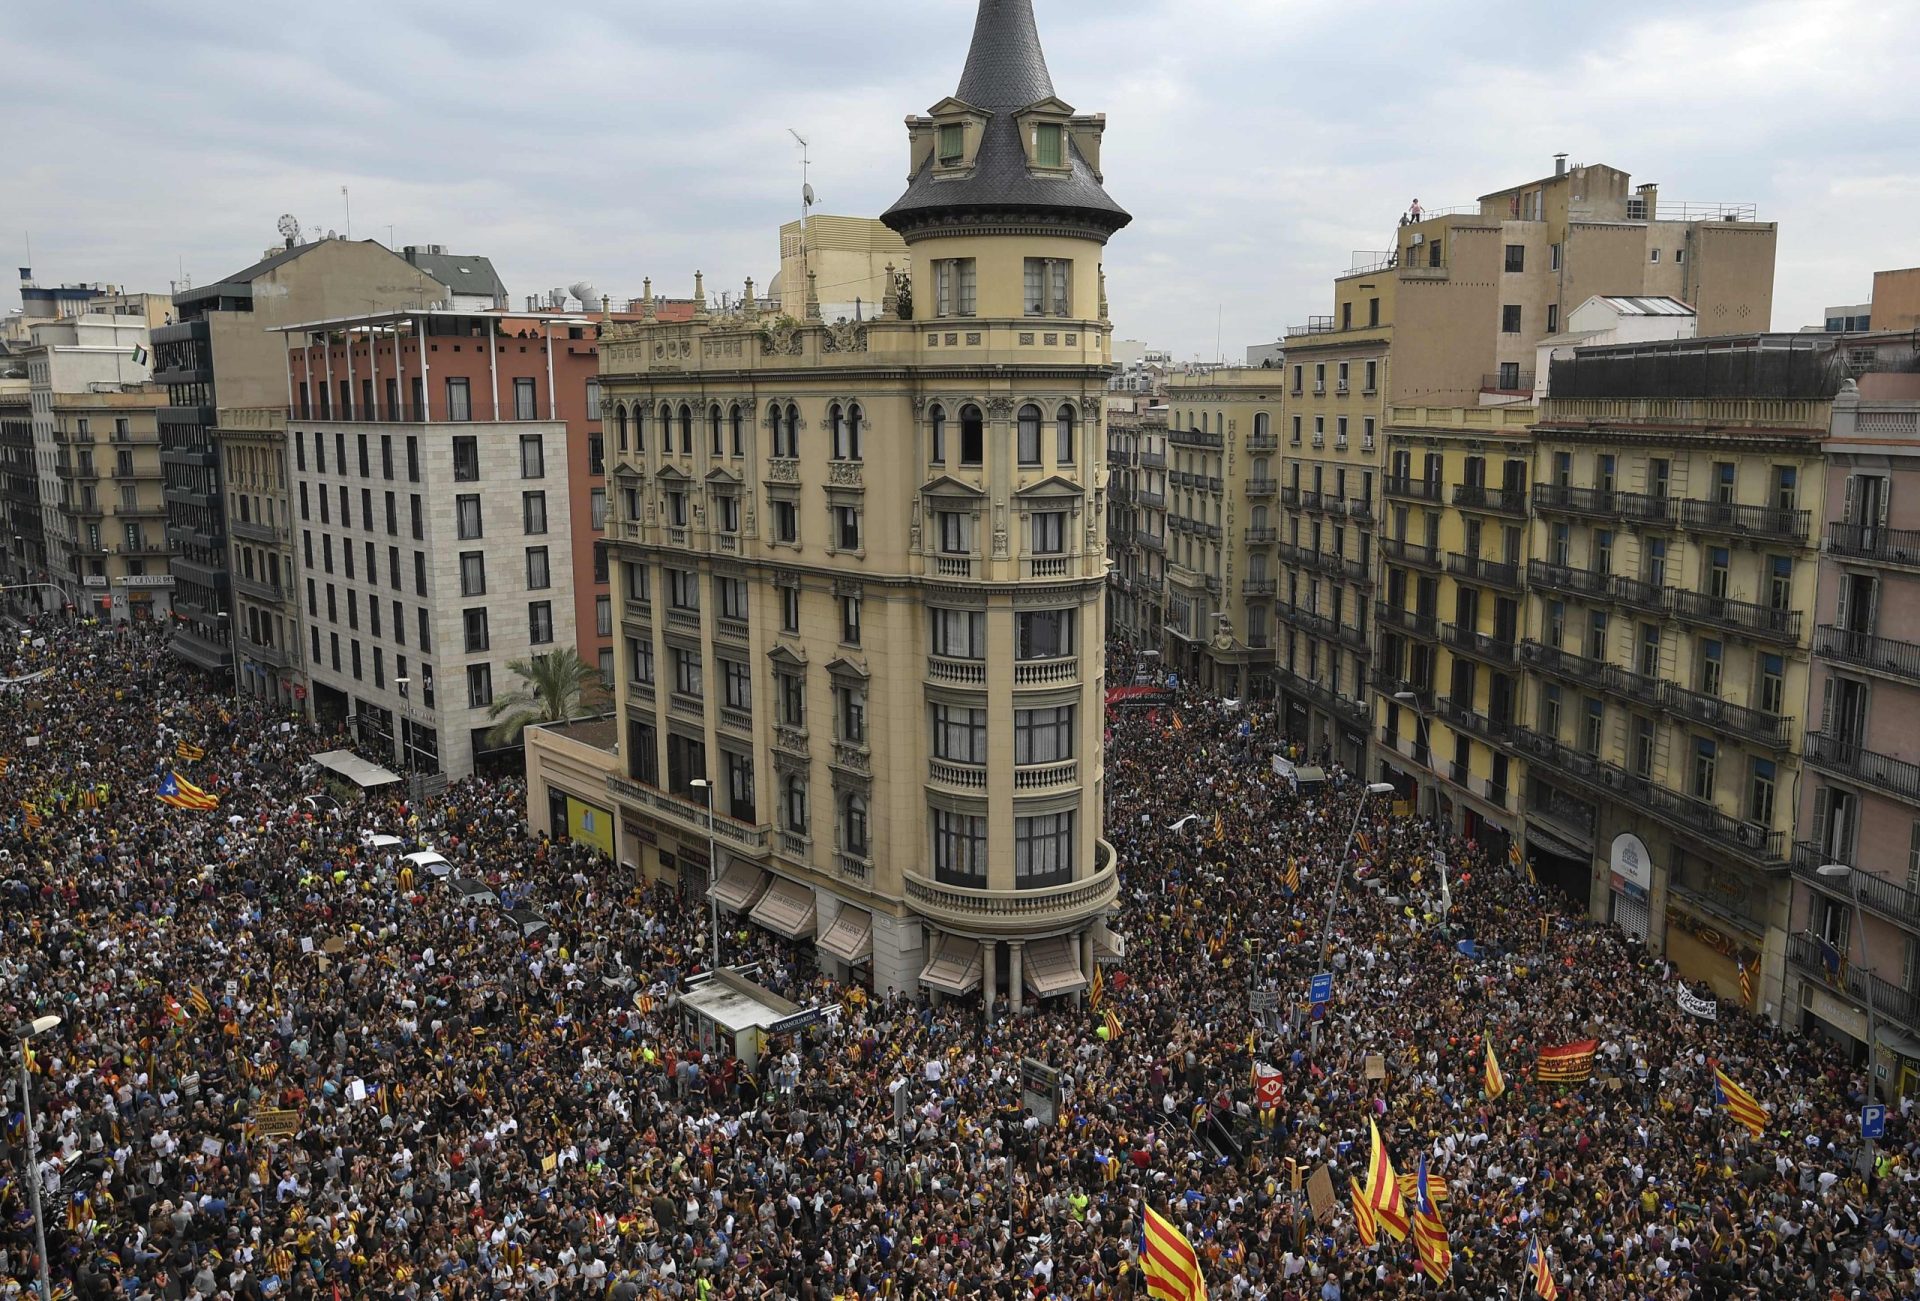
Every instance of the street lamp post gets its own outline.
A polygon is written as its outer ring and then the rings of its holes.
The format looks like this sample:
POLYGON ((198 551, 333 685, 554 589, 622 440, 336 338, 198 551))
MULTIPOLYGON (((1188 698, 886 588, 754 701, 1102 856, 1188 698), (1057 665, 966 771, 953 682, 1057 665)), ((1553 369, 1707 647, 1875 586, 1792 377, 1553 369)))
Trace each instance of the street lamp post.
POLYGON ((240 657, 238 651, 238 638, 236 622, 228 611, 221 610, 216 613, 216 619, 225 629, 223 638, 227 643, 231 658, 234 701, 237 707, 241 700, 240 681, 240 657))
POLYGON ((1867 1022, 1867 1071, 1870 1096, 1877 1097, 1879 1092, 1876 1075, 1877 1057, 1877 1018, 1872 981, 1873 972, 1869 962, 1865 924, 1860 902, 1858 870, 1846 864, 1828 863, 1815 868, 1818 876, 1831 880, 1846 880, 1853 909, 1852 928, 1857 933, 1864 984, 1867 1022))
MULTIPOLYGON (((1407 704, 1412 707, 1416 721, 1416 743, 1423 757, 1418 761, 1432 769, 1429 724, 1424 711, 1420 707, 1418 694, 1412 691, 1401 691, 1393 693, 1391 698, 1397 702, 1407 704)), ((1420 783, 1417 776, 1415 780, 1417 797, 1420 790, 1420 783)), ((1424 802, 1417 798, 1416 805, 1424 802)))
POLYGON ((29 1040, 55 1028, 63 1022, 58 1015, 43 1015, 17 1027, 19 1076, 22 1109, 27 1139, 27 1157, 30 1204, 34 1226, 37 1261, 37 1290, 40 1301, 51 1301, 51 1295, 37 1150, 37 1138, 31 1100, 31 1086, 27 1058, 27 1044, 29 1040))
POLYGON ((690 784, 701 791, 705 799, 707 816, 708 860, 709 880, 707 892, 711 911, 712 937, 712 967, 717 971, 721 964, 720 925, 716 888, 718 883, 718 866, 714 817, 714 792, 711 782, 704 777, 691 780, 690 784))
POLYGON ((1369 797, 1375 795, 1391 795, 1396 790, 1390 782, 1367 783, 1362 792, 1346 844, 1334 868, 1334 877, 1320 940, 1318 970, 1326 969, 1333 920, 1346 870, 1345 865, 1351 852, 1369 797))
POLYGON ((413 798, 412 727, 410 716, 410 676, 402 675, 393 679, 401 701, 400 718, 400 738, 403 754, 403 769, 406 775, 409 794, 409 799, 413 798))

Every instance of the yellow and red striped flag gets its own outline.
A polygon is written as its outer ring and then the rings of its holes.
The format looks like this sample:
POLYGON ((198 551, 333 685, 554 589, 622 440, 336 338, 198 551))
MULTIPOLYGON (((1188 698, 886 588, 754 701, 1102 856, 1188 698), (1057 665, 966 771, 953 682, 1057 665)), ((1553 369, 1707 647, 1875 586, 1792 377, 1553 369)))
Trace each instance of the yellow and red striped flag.
POLYGON ((1197 1256, 1189 1240, 1168 1220, 1150 1208, 1145 1211, 1142 1242, 1141 1267, 1148 1295, 1163 1301, 1206 1301, 1207 1292, 1197 1256))
POLYGON ((1358 1180, 1350 1177, 1350 1195, 1359 1238, 1364 1248, 1376 1245, 1378 1234, 1378 1221, 1358 1180))
POLYGON ((1088 993, 1089 1005, 1095 1010, 1099 1009, 1103 1000, 1105 991, 1104 980, 1101 967, 1096 963, 1094 969, 1088 993))
POLYGON ((1417 1187, 1412 1220, 1414 1241, 1421 1269, 1437 1285, 1444 1284, 1450 1275, 1452 1259, 1447 1234, 1430 1193, 1430 1183, 1426 1158, 1423 1154, 1418 1160, 1417 1187))
POLYGON ((1399 1181, 1374 1121, 1370 1118, 1371 1149, 1367 1175, 1366 1196, 1379 1224, 1398 1241, 1405 1241, 1409 1228, 1406 1204, 1399 1181))
POLYGON ((1599 1044, 1597 1040, 1585 1040, 1541 1049, 1537 1060, 1536 1075, 1540 1082, 1570 1084, 1584 1083, 1592 1075, 1594 1060, 1599 1044))
POLYGON ((1484 1085, 1488 1100, 1496 1100, 1502 1096, 1506 1090, 1503 1073, 1489 1035, 1482 1034, 1485 1046, 1484 1085))
POLYGON ((1300 871, 1297 857, 1289 857, 1285 878, 1286 888, 1289 894, 1297 894, 1300 887, 1300 871))
POLYGON ((1716 1083, 1727 1109, 1734 1119, 1746 1127, 1753 1138, 1760 1138, 1765 1132, 1768 1120, 1768 1112, 1755 1096, 1732 1079, 1722 1068, 1715 1067, 1716 1083))
POLYGON ((1530 1284, 1541 1301, 1557 1301, 1558 1289, 1546 1257, 1536 1236, 1529 1239, 1527 1268, 1530 1284))
POLYGON ((1122 1031, 1122 1025, 1116 1013, 1110 1008, 1104 1012, 1103 1025, 1107 1032, 1108 1040, 1113 1041, 1120 1038, 1122 1031))
POLYGON ((1753 989, 1749 966, 1741 962, 1738 967, 1738 978, 1744 1004, 1751 1007, 1753 1002, 1753 989))
POLYGON ((197 761, 204 758, 206 753, 203 747, 192 744, 182 738, 176 744, 176 756, 185 761, 197 761))
POLYGON ((155 793, 160 802, 179 808, 201 811, 209 811, 219 808, 219 798, 183 778, 175 771, 171 771, 161 781, 155 793))
POLYGON ((197 986, 189 985, 187 993, 187 1003, 192 1007, 195 1014, 199 1016, 205 1016, 211 1013, 211 1004, 204 991, 197 986))

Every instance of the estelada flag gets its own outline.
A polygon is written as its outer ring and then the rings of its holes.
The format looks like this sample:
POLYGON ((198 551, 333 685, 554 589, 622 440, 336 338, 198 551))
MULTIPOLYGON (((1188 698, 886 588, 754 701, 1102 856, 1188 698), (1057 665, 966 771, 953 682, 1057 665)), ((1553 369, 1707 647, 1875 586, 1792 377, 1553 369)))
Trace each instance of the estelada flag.
POLYGON ((1189 1240, 1166 1218, 1149 1208, 1145 1212, 1142 1239, 1141 1268, 1149 1296, 1166 1301, 1206 1301, 1207 1295, 1197 1256, 1189 1240))
POLYGON ((1527 1270, 1530 1284, 1541 1301, 1557 1301, 1558 1289, 1545 1255, 1539 1244, 1537 1237, 1530 1237, 1527 1262, 1527 1270))
POLYGON ((1729 1112, 1733 1118, 1747 1128, 1754 1138, 1759 1138, 1765 1133, 1768 1117, 1767 1111, 1755 1096, 1732 1079, 1722 1068, 1715 1067, 1716 1086, 1729 1112))
POLYGON ((1595 1055, 1599 1045, 1597 1040, 1584 1040, 1542 1049, 1537 1058, 1536 1076, 1541 1082, 1569 1084, 1582 1083, 1592 1076, 1595 1055))
POLYGON ((161 781, 156 791, 156 797, 161 802, 180 808, 201 811, 209 811, 219 808, 219 798, 181 777, 176 771, 170 771, 161 781))
POLYGON ((1378 1222, 1398 1241, 1405 1241, 1409 1230, 1407 1208, 1400 1184, 1374 1121, 1369 1118, 1371 1145, 1367 1175, 1366 1196, 1378 1222))
POLYGON ((176 754, 178 758, 187 761, 197 761, 205 758, 205 750, 182 739, 176 743, 176 754))
POLYGON ((187 1002, 193 1009, 195 1014, 201 1016, 207 1015, 212 1011, 210 1002, 203 990, 198 987, 189 985, 188 990, 187 1002))
POLYGON ((1484 1087, 1488 1100, 1496 1100, 1503 1095, 1506 1090, 1503 1073, 1489 1036, 1482 1034, 1485 1046, 1484 1087))
POLYGON ((1412 1221, 1417 1255, 1422 1271, 1437 1285, 1445 1283, 1450 1275, 1452 1259, 1447 1233, 1430 1194, 1430 1181, 1426 1158, 1423 1154, 1418 1160, 1417 1188, 1412 1221))

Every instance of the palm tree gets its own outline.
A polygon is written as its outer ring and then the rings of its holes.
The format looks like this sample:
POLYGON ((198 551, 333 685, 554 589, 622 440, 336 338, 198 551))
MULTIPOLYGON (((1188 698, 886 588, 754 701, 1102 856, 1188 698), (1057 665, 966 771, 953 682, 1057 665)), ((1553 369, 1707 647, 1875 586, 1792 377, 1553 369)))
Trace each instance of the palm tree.
POLYGON ((522 682, 520 688, 493 701, 488 717, 498 720, 488 732, 488 739, 497 746, 517 742, 526 726, 548 722, 563 722, 586 716, 605 701, 605 693, 599 671, 582 660, 576 649, 568 648, 508 663, 508 670, 522 682))

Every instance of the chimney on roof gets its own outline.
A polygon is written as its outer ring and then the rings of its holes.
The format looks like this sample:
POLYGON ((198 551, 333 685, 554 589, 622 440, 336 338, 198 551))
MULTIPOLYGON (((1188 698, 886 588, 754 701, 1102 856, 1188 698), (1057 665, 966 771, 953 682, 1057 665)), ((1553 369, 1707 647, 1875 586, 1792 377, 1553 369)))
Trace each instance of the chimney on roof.
POLYGON ((1568 153, 1562 152, 1554 155, 1555 166, 1554 174, 1557 178, 1566 175, 1568 153))

